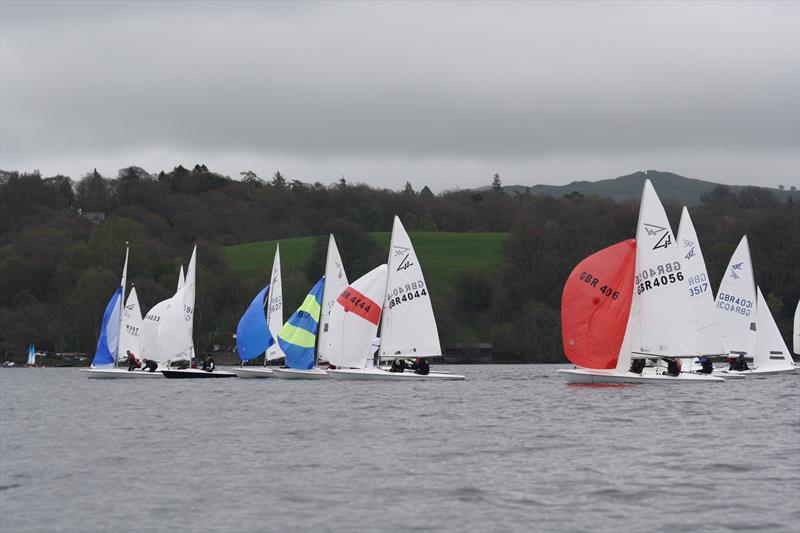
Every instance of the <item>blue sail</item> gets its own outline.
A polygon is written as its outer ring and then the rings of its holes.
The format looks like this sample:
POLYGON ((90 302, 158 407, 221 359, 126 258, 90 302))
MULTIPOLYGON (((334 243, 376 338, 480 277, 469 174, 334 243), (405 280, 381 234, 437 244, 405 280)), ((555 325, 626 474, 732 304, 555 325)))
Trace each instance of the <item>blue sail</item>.
POLYGON ((264 310, 264 301, 270 285, 259 292, 241 317, 237 329, 237 350, 242 361, 248 361, 257 357, 265 352, 275 341, 269 331, 264 310))
POLYGON ((117 342, 119 334, 120 316, 120 307, 119 303, 122 296, 122 288, 120 287, 115 292, 108 304, 104 312, 100 335, 98 341, 95 355, 93 359, 92 366, 96 366, 113 365, 116 356, 117 342))
POLYGON ((319 320, 324 280, 324 275, 311 290, 302 304, 281 329, 278 335, 278 342, 285 355, 285 363, 287 367, 295 369, 312 369, 315 362, 315 343, 319 320))

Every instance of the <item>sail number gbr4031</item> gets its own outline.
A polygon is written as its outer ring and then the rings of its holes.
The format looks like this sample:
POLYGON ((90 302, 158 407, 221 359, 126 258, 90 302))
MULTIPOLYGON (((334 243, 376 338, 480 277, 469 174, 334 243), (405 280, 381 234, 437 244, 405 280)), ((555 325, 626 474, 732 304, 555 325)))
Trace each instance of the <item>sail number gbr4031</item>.
POLYGON ((410 301, 416 298, 424 297, 428 294, 423 280, 418 280, 420 281, 413 282, 388 290, 389 304, 388 306, 390 309, 404 302, 410 301))
POLYGON ((654 267, 646 268, 635 275, 635 284, 639 295, 646 291, 666 285, 684 281, 685 277, 681 271, 681 266, 679 261, 673 261, 654 267))

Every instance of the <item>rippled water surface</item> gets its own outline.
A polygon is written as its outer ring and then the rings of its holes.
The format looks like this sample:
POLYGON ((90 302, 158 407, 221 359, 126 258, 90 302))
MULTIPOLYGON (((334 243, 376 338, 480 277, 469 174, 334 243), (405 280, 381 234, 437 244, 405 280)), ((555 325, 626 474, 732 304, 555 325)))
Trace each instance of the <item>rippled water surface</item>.
POLYGON ((451 367, 469 378, 465 382, 413 383, 262 380, 90 380, 76 369, 1 369, 0 374, 0 531, 468 531, 800 531, 800 375, 681 387, 653 386, 589 387, 565 385, 551 365, 451 367))

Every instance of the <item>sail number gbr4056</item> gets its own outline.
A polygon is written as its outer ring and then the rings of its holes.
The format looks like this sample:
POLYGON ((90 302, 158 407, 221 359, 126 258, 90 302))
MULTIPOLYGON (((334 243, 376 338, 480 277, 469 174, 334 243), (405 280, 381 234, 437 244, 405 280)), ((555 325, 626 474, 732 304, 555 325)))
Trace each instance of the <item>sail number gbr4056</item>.
POLYGON ((679 261, 675 261, 652 267, 646 268, 635 275, 635 284, 639 295, 646 291, 678 282, 684 281, 684 276, 681 271, 681 265, 679 261))
POLYGON ((388 292, 389 302, 388 306, 390 309, 404 302, 410 301, 416 298, 424 297, 428 294, 423 280, 419 280, 419 281, 408 283, 403 286, 402 285, 389 290, 388 292))

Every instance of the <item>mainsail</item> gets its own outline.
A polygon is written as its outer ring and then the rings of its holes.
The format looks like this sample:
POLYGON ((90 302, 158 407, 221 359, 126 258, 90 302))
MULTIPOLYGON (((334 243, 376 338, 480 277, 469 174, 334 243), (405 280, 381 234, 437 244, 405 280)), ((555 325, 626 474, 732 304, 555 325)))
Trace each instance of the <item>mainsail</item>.
POLYGON ((119 349, 118 358, 121 360, 126 359, 128 350, 137 357, 141 357, 139 340, 142 329, 142 318, 138 298, 135 287, 133 287, 128 297, 123 310, 120 332, 119 349))
POLYGON ((237 350, 242 361, 248 361, 257 357, 265 352, 275 342, 268 328, 265 313, 265 299, 269 289, 269 285, 258 293, 242 316, 237 327, 237 350))
POLYGON ((618 370, 628 370, 632 358, 690 356, 697 355, 697 328, 693 313, 686 313, 691 306, 681 260, 665 211, 650 181, 645 180, 640 207, 636 238, 636 263, 631 308, 625 335, 616 366, 618 370))
POLYGON ((754 367, 763 370, 791 369, 796 366, 768 306, 767 302, 758 286, 757 288, 756 351, 753 359, 754 367))
MULTIPOLYGON (((276 338, 283 325, 283 312, 281 270, 279 244, 277 244, 275 253, 267 298, 266 318, 269 331, 272 337, 276 338)), ((275 342, 267 349, 264 362, 275 360, 285 357, 279 343, 275 342)))
POLYGON ((387 265, 380 265, 357 280, 351 285, 345 288, 337 298, 330 315, 330 331, 325 352, 328 362, 338 367, 353 368, 365 368, 368 356, 374 352, 372 345, 380 321, 382 304, 386 288, 387 265))
POLYGON ((679 253, 681 257, 687 290, 690 298, 692 312, 697 323, 697 345, 695 349, 698 353, 709 355, 713 354, 720 355, 724 353, 721 335, 721 329, 718 317, 714 310, 714 297, 709 280, 703 255, 696 232, 687 208, 683 207, 677 236, 679 253))
POLYGON ((795 354, 800 355, 800 302, 799 300, 794 314, 793 327, 793 350, 795 354))
POLYGON ((380 356, 384 358, 404 358, 441 356, 441 348, 427 284, 424 279, 420 264, 410 239, 399 218, 395 215, 389 251, 387 284, 382 316, 380 356))
POLYGON ((572 363, 585 368, 610 369, 615 367, 625 332, 631 305, 636 252, 636 241, 631 239, 611 246, 591 255, 579 263, 571 273, 563 289, 561 310, 564 353, 572 363))
POLYGON ((315 359, 315 347, 324 281, 324 275, 314 286, 298 309, 283 326, 278 334, 278 343, 285 354, 286 367, 296 369, 310 369, 314 367, 315 359))
POLYGON ((744 355, 748 357, 754 357, 756 349, 756 317, 757 309, 754 276, 747 237, 744 235, 733 254, 723 276, 716 298, 716 313, 722 327, 723 345, 726 352, 733 356, 744 355))
POLYGON ((317 360, 327 360, 327 349, 329 344, 330 326, 330 314, 338 297, 348 285, 348 281, 338 249, 333 235, 330 233, 327 254, 325 272, 325 284, 323 292, 317 348, 317 360))

